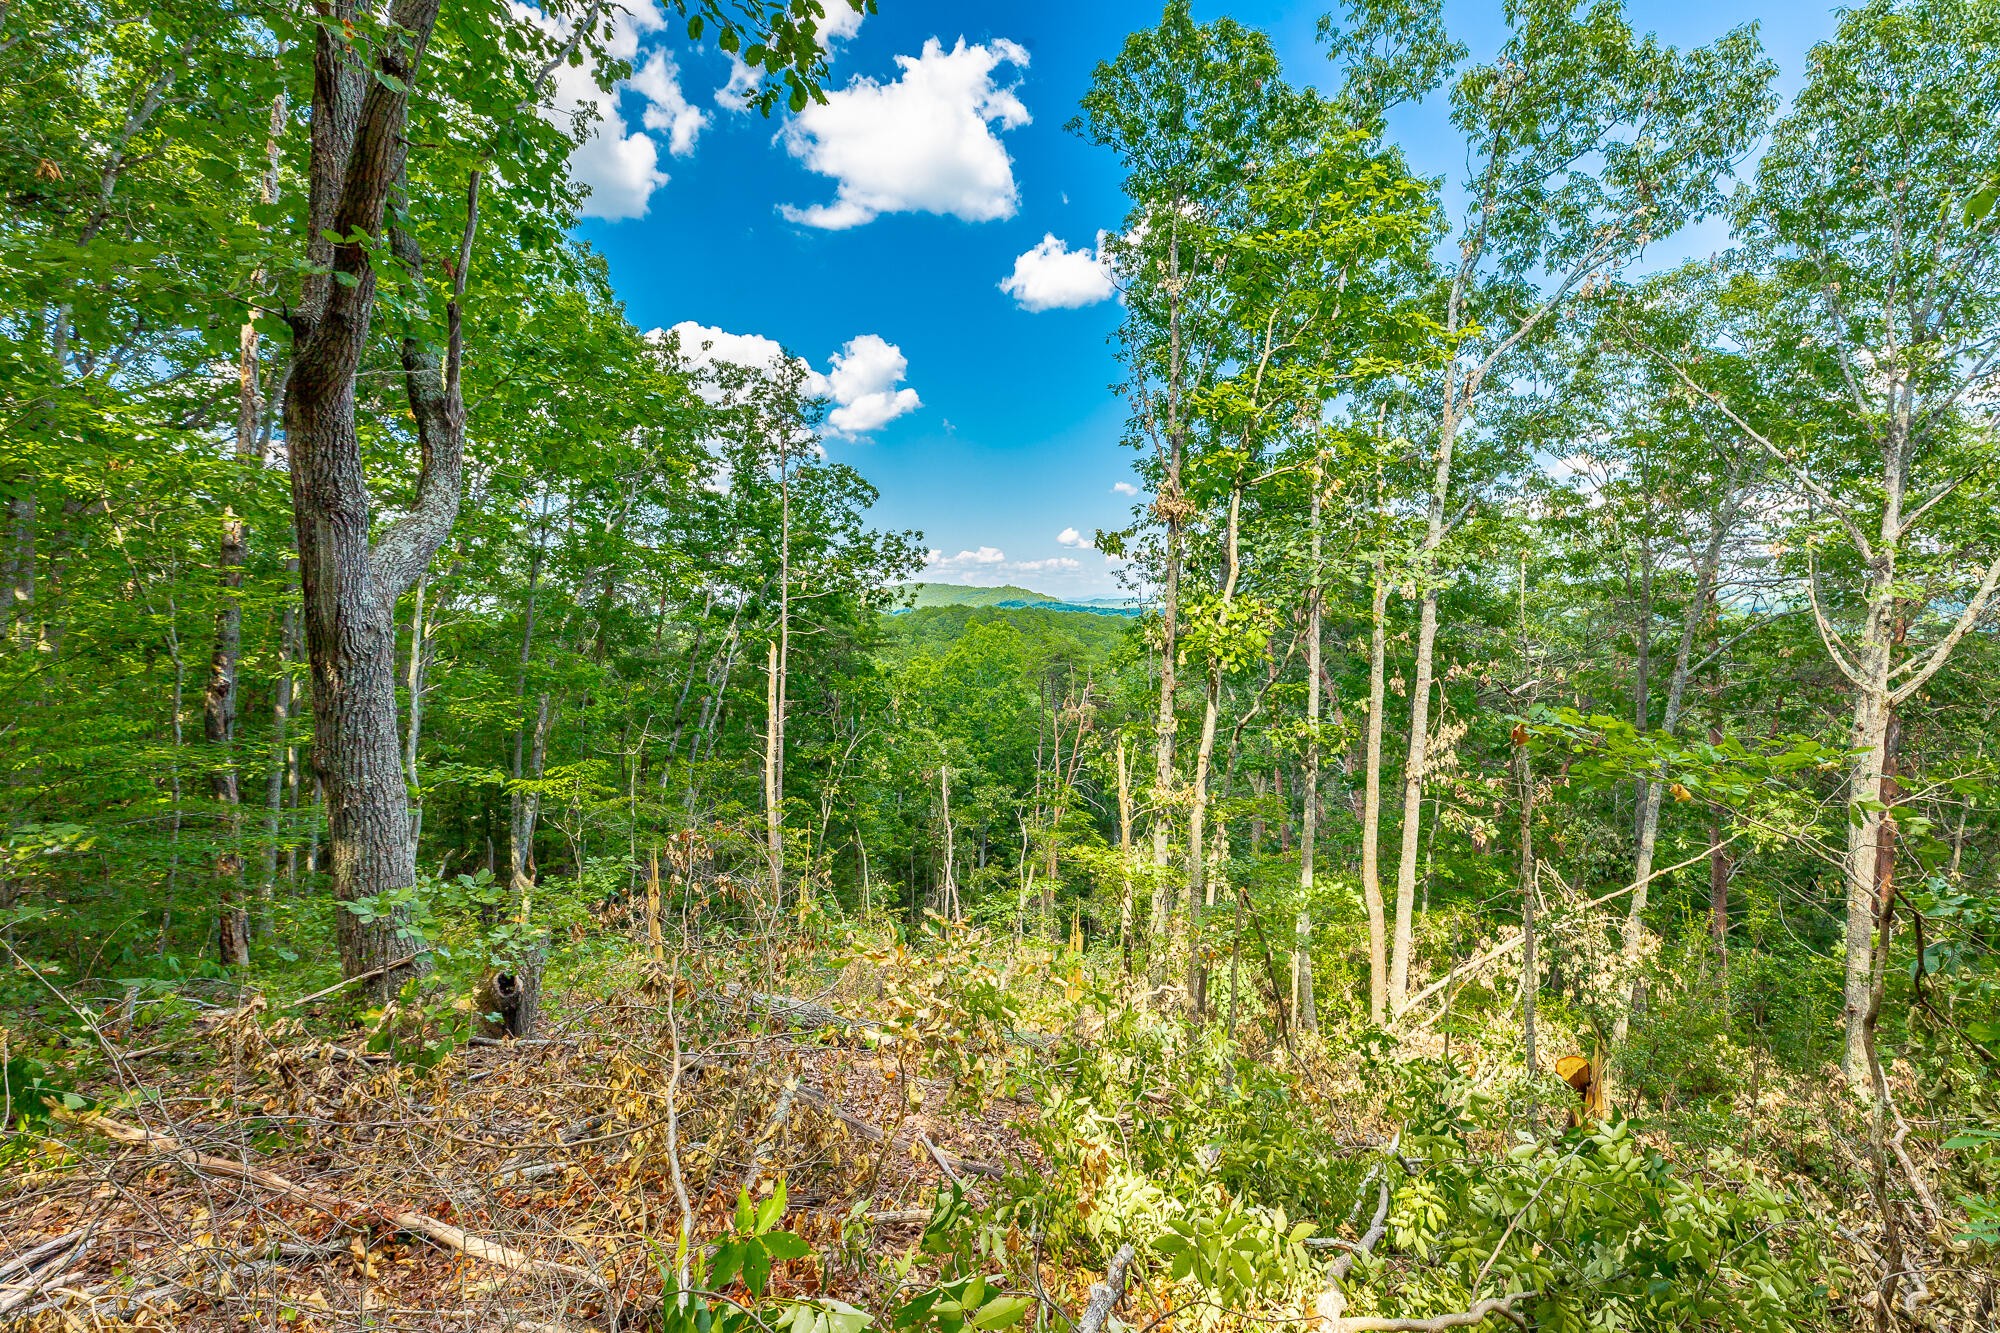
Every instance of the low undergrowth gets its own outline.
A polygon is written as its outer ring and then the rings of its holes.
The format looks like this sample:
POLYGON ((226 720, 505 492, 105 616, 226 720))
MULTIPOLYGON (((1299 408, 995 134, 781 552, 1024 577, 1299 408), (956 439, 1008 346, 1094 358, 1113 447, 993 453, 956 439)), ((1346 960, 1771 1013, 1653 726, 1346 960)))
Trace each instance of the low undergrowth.
MULTIPOLYGON (((384 1009, 362 1010, 342 991, 306 1003, 185 991, 124 1010, 64 993, 9 1033, 6 1207, 16 1248, 57 1239, 76 1253, 10 1308, 23 1327, 740 1330, 1071 1330, 1109 1272, 1119 1301, 1096 1328, 1351 1330, 1509 1322, 1546 1331, 1839 1328, 1871 1319, 1855 1268, 1875 1263, 1863 1145, 1836 1097, 1774 1067, 1734 1068, 1679 1101, 1635 1092, 1647 1113, 1579 1126, 1568 1086, 1521 1064, 1515 1020, 1498 1008, 1447 1035, 1356 1027, 1270 1037, 1247 1000, 1238 1023, 1191 1024, 1108 957, 1088 957, 953 926, 900 942, 886 933, 690 945, 670 954, 624 944, 578 951, 552 976, 542 1029, 526 1042, 477 1038, 469 982, 440 980, 384 1009)), ((1899 1319, 1976 1317, 1982 1240, 1932 1231, 1909 1247, 1932 1304, 1899 1319)), ((1909 1142, 1911 1172, 1956 1171, 1976 1186, 1979 1158, 1909 1142)), ((1557 1013, 1543 1049, 1575 1042, 1557 1013)))

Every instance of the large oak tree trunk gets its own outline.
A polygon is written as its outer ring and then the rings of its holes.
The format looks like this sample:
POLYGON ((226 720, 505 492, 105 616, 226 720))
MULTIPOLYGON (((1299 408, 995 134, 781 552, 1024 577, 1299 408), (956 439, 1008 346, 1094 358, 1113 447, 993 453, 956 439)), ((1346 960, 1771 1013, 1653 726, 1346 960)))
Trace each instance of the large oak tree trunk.
MULTIPOLYGON (((399 745, 395 688, 396 602, 423 570, 455 520, 460 498, 464 418, 459 388, 459 311, 476 216, 478 174, 469 185, 467 223, 454 276, 446 366, 411 329, 400 343, 405 388, 422 455, 415 506, 406 517, 371 534, 371 499, 356 431, 356 376, 367 349, 378 276, 363 238, 381 235, 389 193, 401 185, 409 142, 405 127, 410 93, 439 10, 439 0, 395 0, 367 72, 341 30, 356 14, 351 2, 335 5, 316 33, 307 258, 326 267, 309 278, 290 318, 294 349, 284 408, 315 723, 313 762, 326 799, 338 944, 346 976, 381 971, 368 982, 369 993, 384 998, 427 967, 426 955, 411 956, 404 912, 387 905, 365 917, 347 908, 360 900, 413 887, 415 852, 399 745)), ((389 247, 408 281, 420 281, 421 256, 413 239, 392 226, 389 247)))

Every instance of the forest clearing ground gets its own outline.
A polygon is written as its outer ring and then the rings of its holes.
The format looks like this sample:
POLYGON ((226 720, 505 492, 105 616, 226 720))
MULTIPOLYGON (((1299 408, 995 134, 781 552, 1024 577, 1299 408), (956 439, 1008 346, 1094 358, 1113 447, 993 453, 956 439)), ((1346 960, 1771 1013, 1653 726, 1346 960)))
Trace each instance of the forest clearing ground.
MULTIPOLYGON (((0 1270, 0 1325, 30 1329, 657 1330, 673 1279, 685 1188, 693 1253, 714 1254, 745 1233, 737 1193, 784 1201, 771 1221, 801 1242, 757 1290, 732 1277, 704 1296, 778 1330, 777 1308, 884 1312, 883 1328, 927 1328, 886 1315, 981 1269, 1045 1331, 1071 1329, 1124 1245, 1139 1246, 1113 1327, 1168 1333, 1279 1327, 1339 1333, 1380 1326, 1382 1315, 1480 1309, 1503 1321, 1550 1289, 1535 1326, 1597 1302, 1657 1300, 1627 1269, 1682 1241, 1710 1257, 1674 1280, 1673 1299, 1761 1307, 1686 1327, 1786 1328, 1793 1309, 1858 1314, 1850 1276, 1882 1263, 1865 1189, 1866 1146, 1830 1073, 1822 1089, 1766 1063, 1716 1106, 1565 1134, 1565 1087, 1522 1083, 1507 1011, 1490 1008, 1461 1027, 1410 1025, 1388 1064, 1368 1054, 1366 1030, 1331 1030, 1289 1049, 1252 993, 1236 1038, 1136 1001, 1146 984, 1104 961, 952 926, 922 949, 891 942, 828 955, 823 942, 684 952, 655 962, 628 950, 555 986, 538 1036, 518 1044, 471 1037, 466 1005, 446 993, 357 1022, 337 993, 301 1011, 260 999, 121 1026, 115 1006, 96 1021, 97 1050, 122 1053, 74 1085, 78 1106, 16 1135, 0 1207, 10 1219, 0 1270), (1618 1262, 1545 1241, 1552 1225, 1572 1228, 1618 1262), (1183 1257, 1212 1242, 1238 1271, 1183 1257)), ((1904 1231, 1904 1258, 1937 1311, 1912 1325, 1945 1329, 1981 1299, 1976 1261, 1940 1237, 1904 1231)), ((1898 1141, 1912 1212, 1942 1168, 1928 1124, 1898 1141)), ((1917 1100, 1906 1066, 1891 1071, 1898 1097, 1917 1100)))
MULTIPOLYGON (((79 1117, 44 1125, 46 1161, 0 1184, 0 1205, 12 1218, 4 1260, 48 1240, 88 1232, 87 1251, 15 1317, 37 1327, 220 1328, 280 1319, 289 1327, 503 1327, 507 1318, 582 1329, 658 1304, 659 1264, 671 1263, 678 1213, 664 1142, 672 1037, 661 1001, 643 985, 552 1014, 545 1035, 523 1044, 455 1044, 432 1063, 310 1038, 303 1025, 254 1005, 119 1070, 144 1069, 144 1099, 106 1118, 144 1122, 204 1155, 234 1159, 380 1210, 411 1209, 538 1258, 594 1269, 606 1290, 559 1290, 539 1275, 516 1276, 363 1215, 345 1220, 260 1186, 192 1171, 166 1155, 105 1142, 79 1117)), ((948 1179, 930 1144, 950 1163, 1037 1172, 1040 1155, 1009 1121, 1034 1112, 1025 1099, 947 1110, 948 1080, 900 1076, 896 1063, 851 1034, 799 1032, 739 1004, 722 1017, 717 1039, 686 1053, 675 1116, 697 1242, 725 1231, 741 1183, 764 1195, 782 1178, 793 1206, 784 1223, 821 1250, 912 1246, 948 1179), (887 1151, 838 1117, 895 1129, 887 1151), (805 1091, 772 1128, 787 1081, 805 1091)), ((772 1291, 819 1292, 823 1276, 810 1260, 779 1272, 772 1291)), ((94 1101, 116 1097, 116 1074, 81 1090, 94 1101)), ((134 1031, 110 1048, 147 1049, 147 1034, 134 1031)), ((989 1182, 961 1173, 976 1202, 989 1182)))

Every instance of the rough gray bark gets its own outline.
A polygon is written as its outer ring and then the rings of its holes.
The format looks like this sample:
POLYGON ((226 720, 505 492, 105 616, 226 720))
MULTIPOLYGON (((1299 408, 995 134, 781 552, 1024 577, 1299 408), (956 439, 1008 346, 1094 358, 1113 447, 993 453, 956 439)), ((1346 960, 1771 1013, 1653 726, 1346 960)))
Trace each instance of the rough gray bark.
MULTIPOLYGON (((370 75, 340 32, 357 12, 352 0, 341 0, 317 27, 310 149, 307 258, 315 267, 289 317, 293 347, 284 411, 315 722, 314 767, 326 795, 334 899, 340 905, 409 888, 415 883, 415 854, 397 740, 394 605, 421 572, 455 521, 461 494, 464 412, 458 384, 461 352, 459 310, 476 218, 478 175, 469 183, 467 223, 456 268, 445 365, 411 328, 400 343, 405 388, 422 455, 413 511, 371 537, 372 504, 355 423, 356 376, 368 344, 378 276, 362 238, 381 235, 387 201, 403 176, 409 141, 405 131, 411 89, 439 11, 439 0, 394 0, 370 75)), ((403 915, 387 910, 369 919, 338 909, 335 924, 345 974, 357 977, 404 956, 403 915)), ((430 965, 426 953, 369 981, 370 994, 384 998, 430 965)), ((422 260, 413 238, 392 227, 391 249, 409 281, 418 280, 422 260)))
POLYGON ((1076 1326, 1076 1333, 1100 1333, 1124 1293, 1129 1268, 1136 1256, 1131 1244, 1124 1244, 1116 1251, 1107 1268, 1105 1278, 1091 1287, 1087 1306, 1076 1326))

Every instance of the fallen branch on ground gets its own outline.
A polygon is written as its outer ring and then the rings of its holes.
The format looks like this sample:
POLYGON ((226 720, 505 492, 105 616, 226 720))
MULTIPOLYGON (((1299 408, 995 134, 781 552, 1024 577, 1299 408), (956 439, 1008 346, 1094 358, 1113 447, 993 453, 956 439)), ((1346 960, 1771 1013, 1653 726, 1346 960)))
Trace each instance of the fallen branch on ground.
POLYGON ((0 1281, 10 1278, 14 1273, 36 1265, 48 1257, 75 1244, 84 1234, 84 1229, 79 1228, 39 1244, 19 1255, 0 1264, 0 1281))
MULTIPOLYGON (((809 1086, 801 1085, 796 1094, 872 1142, 883 1143, 890 1137, 888 1131, 844 1109, 825 1093, 809 1086)), ((1003 1168, 991 1163, 961 1158, 937 1149, 941 1165, 949 1164, 947 1170, 994 1179, 1004 1176, 1003 1168)))
POLYGON ((21 1282, 7 1285, 13 1288, 0 1295, 0 1315, 5 1315, 35 1299, 50 1282, 74 1265, 90 1246, 90 1236, 88 1230, 80 1235, 68 1249, 29 1272, 21 1282))
POLYGON ((1525 1320, 1512 1309, 1515 1303, 1540 1295, 1536 1290, 1527 1290, 1478 1302, 1467 1310, 1425 1318, 1392 1318, 1377 1316, 1359 1316, 1337 1320, 1333 1333, 1440 1333, 1447 1329, 1475 1326, 1496 1315, 1526 1328, 1525 1320))
POLYGON ((98 1116, 67 1116, 63 1118, 119 1142, 170 1156, 195 1173, 230 1178, 254 1184, 324 1211, 346 1226, 377 1220, 508 1271, 564 1278, 600 1287, 604 1284, 592 1271, 566 1264, 537 1259, 434 1218, 392 1206, 360 1202, 295 1182, 273 1171, 193 1151, 171 1136, 98 1116))
POLYGON ((1111 1313, 1123 1295, 1129 1267, 1136 1255, 1131 1244, 1123 1244, 1115 1253, 1101 1282, 1092 1285, 1088 1304, 1076 1327, 1076 1333, 1100 1333, 1111 1313))

